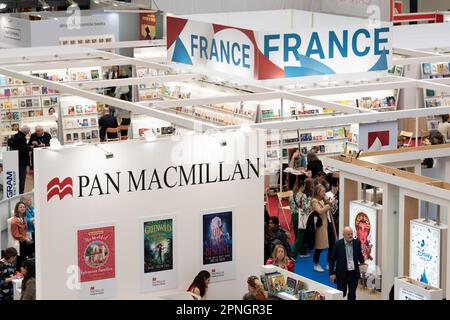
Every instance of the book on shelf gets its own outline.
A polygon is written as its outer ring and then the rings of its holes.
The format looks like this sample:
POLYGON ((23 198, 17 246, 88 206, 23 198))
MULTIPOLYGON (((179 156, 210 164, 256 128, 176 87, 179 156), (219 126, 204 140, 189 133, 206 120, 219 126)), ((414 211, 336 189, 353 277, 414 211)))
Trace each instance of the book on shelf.
POLYGON ((431 75, 432 71, 431 73, 431 64, 429 63, 425 63, 423 64, 422 65, 423 74, 425 75, 431 75))
POLYGON ((434 97, 436 95, 436 91, 431 89, 427 89, 425 90, 426 94, 426 97, 434 97))
POLYGON ((83 114, 83 109, 81 105, 77 105, 75 106, 76 108, 76 114, 83 114))
POLYGON ((285 292, 290 295, 295 296, 297 293, 297 281, 294 279, 290 277, 287 277, 286 282, 286 287, 285 292))
MULTIPOLYGON (((301 299, 298 300, 304 300, 308 301, 313 300, 325 300, 324 296, 322 296, 320 292, 312 290, 310 291, 302 291, 301 298, 301 299)), ((300 298, 300 296, 298 297, 300 298)))
POLYGON ((269 280, 273 291, 272 292, 276 294, 277 293, 284 292, 286 288, 286 280, 284 275, 280 274, 277 275, 269 276, 269 280))

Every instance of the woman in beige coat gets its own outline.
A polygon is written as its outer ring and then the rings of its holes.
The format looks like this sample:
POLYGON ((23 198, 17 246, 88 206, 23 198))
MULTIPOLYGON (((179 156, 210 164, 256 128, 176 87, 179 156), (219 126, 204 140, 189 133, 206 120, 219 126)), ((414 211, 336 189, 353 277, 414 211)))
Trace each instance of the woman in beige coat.
POLYGON ((322 224, 316 228, 315 233, 315 248, 313 260, 314 264, 314 270, 318 272, 324 272, 325 270, 321 267, 319 263, 320 255, 323 249, 327 249, 329 247, 328 234, 328 212, 331 208, 330 205, 325 203, 325 198, 326 190, 323 185, 319 184, 314 188, 313 197, 311 204, 312 206, 312 210, 316 212, 319 216, 322 222, 322 224))

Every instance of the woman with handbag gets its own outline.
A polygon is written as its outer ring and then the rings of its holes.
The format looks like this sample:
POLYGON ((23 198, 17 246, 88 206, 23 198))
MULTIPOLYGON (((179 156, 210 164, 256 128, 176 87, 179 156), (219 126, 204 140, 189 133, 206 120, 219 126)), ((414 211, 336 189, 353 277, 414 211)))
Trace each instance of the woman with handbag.
POLYGON ((315 248, 313 260, 314 264, 314 270, 318 272, 324 272, 325 270, 321 267, 319 263, 320 255, 323 249, 328 249, 329 245, 328 232, 328 212, 331 208, 330 204, 326 204, 325 199, 326 190, 324 186, 319 184, 315 188, 313 194, 313 198, 311 204, 313 212, 317 215, 317 220, 315 221, 314 248, 315 248))
POLYGON ((305 194, 305 180, 300 180, 294 185, 293 194, 290 198, 289 201, 292 215, 293 229, 295 232, 295 240, 292 255, 293 259, 297 259, 298 255, 301 254, 305 257, 305 252, 302 252, 304 247, 304 242, 303 240, 306 228, 307 221, 309 214, 311 211, 310 197, 305 194))

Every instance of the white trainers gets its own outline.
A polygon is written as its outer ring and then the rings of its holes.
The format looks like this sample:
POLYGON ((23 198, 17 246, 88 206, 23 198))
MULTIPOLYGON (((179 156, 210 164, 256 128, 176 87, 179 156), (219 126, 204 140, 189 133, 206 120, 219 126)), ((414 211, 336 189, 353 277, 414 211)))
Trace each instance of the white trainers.
POLYGON ((314 271, 319 272, 324 272, 325 270, 319 265, 321 264, 318 264, 314 265, 314 271))
POLYGON ((306 258, 310 257, 310 254, 308 253, 304 255, 300 255, 301 258, 306 258))
POLYGON ((324 269, 329 270, 329 266, 330 265, 326 264, 326 268, 324 269))

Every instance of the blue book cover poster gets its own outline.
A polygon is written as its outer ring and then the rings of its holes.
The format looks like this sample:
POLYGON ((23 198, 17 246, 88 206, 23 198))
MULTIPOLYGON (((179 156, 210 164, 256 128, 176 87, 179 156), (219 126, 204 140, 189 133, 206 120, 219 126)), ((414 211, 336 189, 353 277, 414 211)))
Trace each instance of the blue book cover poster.
POLYGON ((225 212, 220 212, 207 214, 203 215, 203 265, 232 261, 232 243, 233 239, 232 228, 232 211, 227 211, 225 212))

